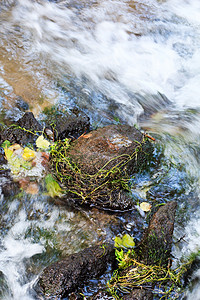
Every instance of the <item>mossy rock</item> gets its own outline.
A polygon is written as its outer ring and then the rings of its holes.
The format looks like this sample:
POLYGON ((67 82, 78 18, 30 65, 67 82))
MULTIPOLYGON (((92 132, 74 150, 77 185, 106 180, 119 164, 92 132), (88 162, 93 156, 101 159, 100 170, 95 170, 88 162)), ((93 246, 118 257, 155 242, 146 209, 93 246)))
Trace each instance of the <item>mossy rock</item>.
POLYGON ((110 125, 96 130, 82 136, 76 140, 69 146, 62 142, 58 143, 56 148, 51 152, 51 163, 53 172, 56 177, 62 184, 65 190, 66 195, 66 199, 72 199, 79 203, 92 205, 103 208, 118 209, 123 210, 131 208, 133 206, 130 195, 128 193, 130 190, 129 183, 130 175, 147 168, 148 163, 151 159, 153 150, 153 146, 142 133, 133 127, 126 125, 110 125))
POLYGON ((153 265, 168 266, 171 253, 172 241, 174 226, 175 216, 177 204, 174 200, 173 202, 169 202, 163 206, 161 206, 158 210, 153 216, 148 228, 146 231, 138 248, 138 254, 140 258, 144 262, 149 265, 153 265))

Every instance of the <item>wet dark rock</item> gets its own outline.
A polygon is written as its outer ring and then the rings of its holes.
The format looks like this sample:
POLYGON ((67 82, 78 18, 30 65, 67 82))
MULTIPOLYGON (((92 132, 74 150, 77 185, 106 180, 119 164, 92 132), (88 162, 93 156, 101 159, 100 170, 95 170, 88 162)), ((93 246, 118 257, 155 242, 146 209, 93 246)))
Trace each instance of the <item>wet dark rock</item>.
POLYGON ((70 148, 69 155, 77 164, 81 169, 82 172, 93 175, 106 165, 106 169, 111 169, 117 164, 121 165, 128 160, 128 159, 135 151, 136 155, 126 165, 126 171, 128 174, 132 174, 145 168, 151 157, 153 149, 152 144, 148 141, 146 141, 144 135, 140 131, 133 127, 126 125, 110 125, 93 131, 75 141, 70 148))
POLYGON ((7 164, 7 160, 5 158, 5 153, 3 147, 0 147, 0 165, 2 165, 7 164))
POLYGON ((131 292, 131 293, 124 296, 123 299, 124 300, 153 300, 153 295, 151 291, 143 289, 139 288, 141 289, 136 289, 131 292))
POLYGON ((133 127, 126 125, 110 125, 105 127, 92 131, 87 134, 80 137, 72 143, 67 151, 67 155, 70 160, 70 164, 62 161, 61 163, 52 158, 52 168, 55 164, 61 175, 63 173, 68 174, 67 178, 71 178, 70 180, 63 178, 61 183, 67 188, 67 193, 64 199, 66 202, 72 199, 77 203, 94 206, 99 208, 124 211, 133 208, 133 202, 127 183, 131 174, 147 168, 152 156, 153 148, 152 144, 148 141, 142 133, 133 127), (71 165, 75 166, 73 171, 71 165))
POLYGON ((169 264, 170 255, 171 253, 172 239, 174 227, 174 223, 177 203, 173 201, 169 202, 163 206, 161 206, 158 210, 153 216, 148 228, 143 237, 138 250, 138 254, 141 260, 150 265, 155 264, 165 266, 169 264))
POLYGON ((115 258, 113 245, 109 244, 105 244, 101 246, 100 245, 91 247, 84 250, 78 253, 70 255, 66 258, 51 265, 45 268, 43 272, 39 278, 36 289, 40 295, 41 295, 46 299, 51 299, 55 297, 55 299, 67 297, 71 293, 75 291, 79 287, 86 283, 88 279, 96 277, 102 274, 106 269, 109 264, 114 262, 115 258))
MULTIPOLYGON (((1 193, 6 197, 8 197, 16 195, 19 191, 19 184, 16 182, 14 182, 10 175, 10 170, 2 168, 2 170, 0 167, 0 185, 1 193)), ((5 165, 7 164, 7 160, 5 158, 4 148, 0 147, 0 166, 5 165)))
POLYGON ((83 133, 88 131, 90 127, 90 121, 86 114, 79 110, 75 108, 69 111, 64 111, 60 110, 57 108, 53 108, 45 113, 47 113, 47 118, 44 120, 46 124, 46 127, 50 129, 54 132, 54 140, 62 140, 66 138, 75 138, 79 137, 83 133))
POLYGON ((10 171, 8 170, 0 170, 0 184, 1 192, 4 196, 5 197, 11 197, 19 193, 20 189, 19 184, 18 182, 14 182, 10 175, 10 171))
POLYGON ((28 143, 34 143, 34 142, 37 138, 38 137, 32 133, 36 132, 40 132, 42 131, 42 127, 38 121, 35 118, 32 112, 26 112, 18 121, 13 124, 16 126, 11 126, 7 128, 0 133, 1 141, 1 143, 6 140, 10 141, 13 145, 13 143, 18 143, 22 145, 26 145, 28 143))

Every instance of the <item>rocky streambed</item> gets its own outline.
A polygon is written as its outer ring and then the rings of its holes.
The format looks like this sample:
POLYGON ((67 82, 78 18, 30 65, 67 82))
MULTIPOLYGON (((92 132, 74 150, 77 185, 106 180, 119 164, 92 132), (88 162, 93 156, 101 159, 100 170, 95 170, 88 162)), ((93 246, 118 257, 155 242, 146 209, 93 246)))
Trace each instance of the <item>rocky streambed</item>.
MULTIPOLYGON (((155 139, 129 125, 115 124, 91 130, 89 118, 79 110, 64 112, 54 107, 45 115, 42 121, 37 121, 31 112, 26 112, 19 120, 1 128, 0 137, 3 147, 1 153, 1 163, 3 167, 1 188, 5 197, 21 189, 34 194, 39 191, 31 173, 24 178, 23 168, 32 170, 42 165, 41 173, 46 182, 46 188, 55 204, 77 209, 82 207, 90 210, 96 208, 102 210, 107 214, 128 214, 132 222, 137 222, 133 216, 133 211, 137 209, 144 215, 151 212, 151 204, 147 202, 135 203, 131 190, 131 177, 144 171, 148 173, 154 160, 154 147, 155 139), (17 162, 19 164, 17 172, 13 171, 17 162), (11 162, 14 168, 9 169, 11 162), (27 185, 33 187, 28 190, 27 185)), ((167 297, 177 287, 181 287, 181 279, 185 271, 189 268, 191 261, 174 273, 171 269, 171 250, 176 208, 176 202, 167 202, 160 207, 155 201, 149 226, 135 243, 129 234, 125 235, 128 240, 125 244, 116 244, 110 237, 106 238, 106 244, 99 240, 96 245, 65 257, 46 267, 42 272, 35 285, 36 297, 42 297, 42 299, 63 299, 67 297, 71 299, 77 299, 85 297, 81 289, 88 284, 88 280, 98 278, 109 268, 112 275, 108 284, 101 285, 100 290, 89 298, 94 299, 104 299, 121 297, 125 299, 153 299, 153 292, 167 297), (148 272, 142 275, 145 279, 138 282, 132 276, 133 272, 140 274, 142 269, 148 272)), ((123 232, 117 232, 123 239, 123 232)))

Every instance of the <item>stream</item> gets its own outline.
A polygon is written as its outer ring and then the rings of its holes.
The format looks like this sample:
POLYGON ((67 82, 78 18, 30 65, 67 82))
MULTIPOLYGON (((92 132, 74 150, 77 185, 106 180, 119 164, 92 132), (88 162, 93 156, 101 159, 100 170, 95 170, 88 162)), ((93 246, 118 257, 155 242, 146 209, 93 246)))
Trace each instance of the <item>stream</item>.
MULTIPOLYGON (((44 109, 57 103, 66 109, 78 107, 88 115, 93 129, 117 122, 136 126, 156 139, 155 157, 162 153, 159 163, 152 167, 151 172, 137 175, 133 178, 132 192, 135 203, 142 201, 160 204, 176 199, 178 206, 174 234, 173 256, 175 265, 192 253, 200 250, 200 97, 199 89, 200 79, 200 2, 196 0, 80 0, 1 0, 0 5, 0 123, 7 119, 18 120, 23 114, 16 104, 19 99, 23 99, 37 118, 42 121, 44 109)), ((46 194, 42 180, 42 170, 38 170, 33 176, 38 188, 38 193, 21 191, 4 198, 0 187, 0 300, 32 300, 37 299, 33 286, 44 267, 68 254, 72 254, 97 243, 111 240, 119 233, 129 233, 138 241, 141 237, 142 231, 147 225, 146 215, 137 208, 130 214, 112 214, 92 208, 91 210, 65 207, 57 203, 46 194)), ((200 269, 196 268, 192 274, 193 282, 178 299, 200 300, 200 269)), ((92 295, 99 283, 91 280, 90 286, 83 291, 86 296, 92 295)), ((103 278, 100 283, 105 283, 103 278)))

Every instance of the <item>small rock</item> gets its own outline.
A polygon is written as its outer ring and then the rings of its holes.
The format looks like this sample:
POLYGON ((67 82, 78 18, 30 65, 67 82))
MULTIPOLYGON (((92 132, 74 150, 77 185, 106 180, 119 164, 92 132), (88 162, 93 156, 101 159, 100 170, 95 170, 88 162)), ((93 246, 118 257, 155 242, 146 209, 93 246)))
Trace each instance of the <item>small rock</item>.
POLYGON ((83 133, 88 131, 90 127, 90 122, 89 117, 85 116, 87 115, 81 111, 77 109, 74 109, 70 111, 62 111, 57 108, 51 108, 53 109, 49 111, 49 114, 47 111, 47 117, 45 121, 46 125, 45 131, 47 132, 47 135, 49 135, 50 131, 53 132, 54 136, 54 140, 62 140, 66 138, 75 138, 79 137, 83 133))
POLYGON ((42 127, 39 123, 35 118, 32 112, 26 112, 18 121, 14 123, 17 126, 11 126, 7 128, 0 133, 1 143, 6 140, 10 140, 11 144, 17 143, 22 145, 26 145, 28 143, 34 143, 37 138, 38 137, 32 133, 37 132, 38 132, 42 131, 42 127))

